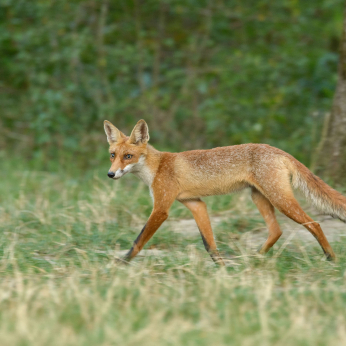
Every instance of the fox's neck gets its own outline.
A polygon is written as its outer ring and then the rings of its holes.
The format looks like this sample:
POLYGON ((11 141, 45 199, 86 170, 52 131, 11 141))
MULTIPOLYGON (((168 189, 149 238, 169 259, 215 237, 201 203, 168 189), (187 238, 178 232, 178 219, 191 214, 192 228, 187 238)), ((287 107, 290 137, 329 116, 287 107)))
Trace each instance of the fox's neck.
POLYGON ((147 155, 146 157, 142 156, 139 160, 138 164, 136 166, 136 170, 132 172, 135 175, 139 178, 147 185, 150 187, 153 181, 160 164, 162 153, 150 145, 148 145, 147 148, 147 155))

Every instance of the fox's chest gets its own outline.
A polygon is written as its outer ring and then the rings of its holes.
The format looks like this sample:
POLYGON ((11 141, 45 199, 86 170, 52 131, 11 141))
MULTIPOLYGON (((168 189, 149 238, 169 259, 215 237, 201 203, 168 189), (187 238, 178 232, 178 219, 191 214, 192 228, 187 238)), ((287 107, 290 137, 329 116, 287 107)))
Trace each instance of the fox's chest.
POLYGON ((154 179, 154 175, 149 168, 144 165, 141 168, 141 169, 134 172, 133 173, 136 177, 143 181, 146 185, 150 187, 151 186, 154 179))

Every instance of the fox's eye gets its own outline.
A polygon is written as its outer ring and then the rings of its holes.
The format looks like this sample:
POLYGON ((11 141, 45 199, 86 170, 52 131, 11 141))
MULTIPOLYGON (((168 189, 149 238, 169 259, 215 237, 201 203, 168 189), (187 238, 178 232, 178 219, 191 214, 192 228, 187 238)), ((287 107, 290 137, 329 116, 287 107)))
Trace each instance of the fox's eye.
POLYGON ((126 159, 131 159, 133 155, 129 154, 125 154, 124 157, 126 159))
POLYGON ((114 158, 115 156, 115 154, 113 153, 111 153, 111 158, 114 158))

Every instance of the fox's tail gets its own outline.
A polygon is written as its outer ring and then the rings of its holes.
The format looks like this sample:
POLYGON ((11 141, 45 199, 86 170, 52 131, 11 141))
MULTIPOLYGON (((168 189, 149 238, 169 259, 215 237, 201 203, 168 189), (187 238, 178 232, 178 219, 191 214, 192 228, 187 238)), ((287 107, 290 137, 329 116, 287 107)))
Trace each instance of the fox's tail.
POLYGON ((292 181, 293 187, 302 191, 306 198, 323 213, 327 214, 346 222, 346 199, 343 195, 332 188, 321 179, 313 174, 308 168, 298 161, 295 160, 295 169, 292 170, 292 181))

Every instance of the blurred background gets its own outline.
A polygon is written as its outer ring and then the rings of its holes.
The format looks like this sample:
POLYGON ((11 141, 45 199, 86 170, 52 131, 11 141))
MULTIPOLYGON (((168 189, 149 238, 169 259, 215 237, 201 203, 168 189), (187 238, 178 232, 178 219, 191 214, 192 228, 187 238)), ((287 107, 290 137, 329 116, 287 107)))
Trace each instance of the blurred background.
POLYGON ((346 23, 344 14, 345 0, 4 0, 0 1, 0 345, 29 346, 110 346, 234 345, 267 346, 346 345, 346 247, 345 224, 319 214, 304 201, 300 204, 322 227, 338 258, 334 265, 326 262, 315 238, 304 229, 277 213, 284 234, 265 258, 256 254, 256 250, 269 236, 263 218, 252 202, 249 192, 205 198, 217 245, 228 264, 226 270, 218 271, 207 253, 190 211, 179 202, 173 203, 169 217, 131 265, 125 268, 114 263, 114 258, 123 256, 131 247, 152 210, 152 200, 144 183, 130 175, 116 182, 107 177, 110 161, 103 121, 107 119, 127 135, 141 117, 149 124, 150 143, 160 150, 179 151, 254 142, 268 143, 290 153, 342 192, 346 192, 346 23))
POLYGON ((343 27, 343 0, 231 1, 176 0, 146 1, 136 0, 60 1, 42 0, 20 1, 2 0, 0 6, 0 146, 3 159, 14 155, 23 159, 26 165, 48 170, 73 167, 94 168, 108 157, 107 144, 102 122, 107 118, 127 135, 141 117, 149 124, 151 144, 161 150, 178 151, 253 142, 262 142, 276 146, 290 153, 310 167, 313 162, 316 149, 320 141, 324 120, 331 107, 337 80, 338 56, 343 27))

